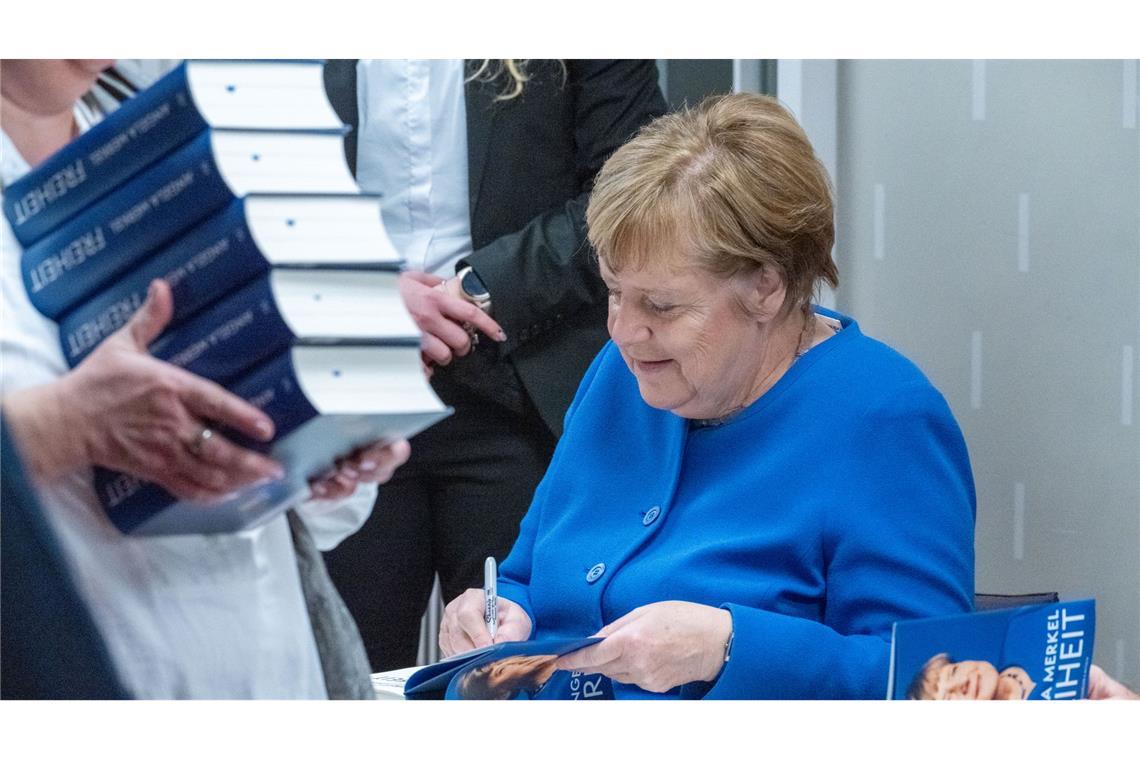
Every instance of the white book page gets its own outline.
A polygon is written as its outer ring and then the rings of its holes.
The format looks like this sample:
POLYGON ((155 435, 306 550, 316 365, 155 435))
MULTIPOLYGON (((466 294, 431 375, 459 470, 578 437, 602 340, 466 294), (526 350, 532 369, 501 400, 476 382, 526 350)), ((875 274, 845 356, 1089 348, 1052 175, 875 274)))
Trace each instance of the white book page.
POLYGON ((415 666, 401 669, 372 674, 371 678, 373 687, 376 693, 377 699, 404 699, 404 687, 409 677, 426 666, 415 666))
POLYGON ((370 340, 386 338, 419 339, 421 334, 399 295, 397 272, 357 270, 298 270, 276 269, 270 273, 270 285, 279 310, 287 325, 298 338, 313 340, 370 340))
POLYGON ((299 133, 214 130, 211 134, 211 144, 221 175, 235 196, 257 193, 359 194, 359 189, 348 167, 344 152, 343 135, 332 133, 299 133))
POLYGON ((187 76, 192 96, 199 111, 211 126, 224 128, 319 129, 339 128, 342 124, 328 101, 323 82, 323 66, 320 62, 286 61, 235 62, 229 61, 188 61, 187 76))
POLYGON ((357 265, 398 264, 402 259, 388 237, 381 218, 379 198, 365 195, 347 196, 295 196, 283 197, 254 195, 246 198, 246 216, 255 244, 270 263, 276 265, 357 265))

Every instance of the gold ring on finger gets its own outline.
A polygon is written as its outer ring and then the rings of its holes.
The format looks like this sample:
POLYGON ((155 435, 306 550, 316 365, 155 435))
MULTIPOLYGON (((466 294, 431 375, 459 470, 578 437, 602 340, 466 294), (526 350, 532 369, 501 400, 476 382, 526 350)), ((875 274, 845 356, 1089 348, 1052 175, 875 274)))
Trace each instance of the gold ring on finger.
POLYGON ((203 426, 189 444, 188 447, 190 453, 196 457, 200 457, 207 442, 213 437, 214 431, 207 426, 203 426))

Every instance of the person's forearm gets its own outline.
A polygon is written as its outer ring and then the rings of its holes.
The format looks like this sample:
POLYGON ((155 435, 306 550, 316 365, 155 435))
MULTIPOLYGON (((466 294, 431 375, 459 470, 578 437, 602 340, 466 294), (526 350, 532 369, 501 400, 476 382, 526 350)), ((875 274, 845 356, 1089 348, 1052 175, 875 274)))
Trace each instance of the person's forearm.
POLYGON ((41 482, 48 481, 90 464, 82 436, 67 411, 68 400, 61 380, 8 393, 3 400, 3 413, 17 444, 26 469, 32 477, 41 482))

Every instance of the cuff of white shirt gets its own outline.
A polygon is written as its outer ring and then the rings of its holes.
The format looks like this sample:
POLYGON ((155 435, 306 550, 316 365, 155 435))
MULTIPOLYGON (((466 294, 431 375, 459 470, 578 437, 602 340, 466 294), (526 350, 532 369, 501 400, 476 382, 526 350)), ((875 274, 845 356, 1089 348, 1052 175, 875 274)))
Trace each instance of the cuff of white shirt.
POLYGON ((317 548, 323 552, 335 548, 339 543, 359 529, 369 517, 377 496, 378 488, 376 484, 361 484, 351 496, 338 500, 310 500, 304 502, 295 509, 314 538, 317 548))

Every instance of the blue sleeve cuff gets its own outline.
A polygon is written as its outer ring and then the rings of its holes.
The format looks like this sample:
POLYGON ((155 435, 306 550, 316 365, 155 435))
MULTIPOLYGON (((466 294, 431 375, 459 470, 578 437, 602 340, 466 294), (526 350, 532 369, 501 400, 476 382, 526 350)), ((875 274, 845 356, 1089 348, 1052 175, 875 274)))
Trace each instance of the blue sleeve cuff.
POLYGON ((718 677, 700 697, 698 688, 706 684, 691 684, 682 688, 682 695, 708 699, 884 699, 886 694, 890 643, 876 636, 860 635, 845 636, 818 622, 733 604, 722 605, 732 615, 734 636, 731 655, 718 677))

